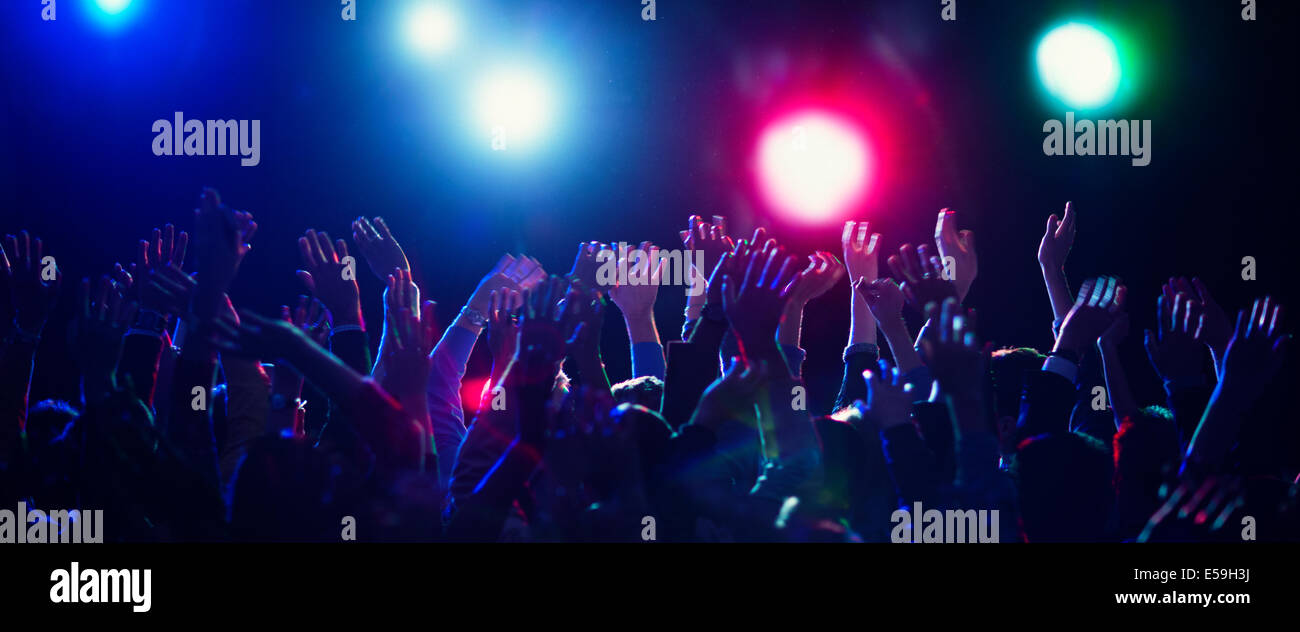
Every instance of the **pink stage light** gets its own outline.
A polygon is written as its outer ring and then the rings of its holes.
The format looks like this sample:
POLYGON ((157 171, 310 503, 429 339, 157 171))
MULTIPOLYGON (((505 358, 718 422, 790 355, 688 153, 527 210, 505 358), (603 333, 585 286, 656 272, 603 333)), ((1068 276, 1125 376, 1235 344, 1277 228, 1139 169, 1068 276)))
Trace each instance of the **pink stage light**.
POLYGON ((864 197, 874 168, 872 152, 865 136, 857 126, 845 118, 827 110, 809 109, 794 112, 771 123, 761 133, 754 164, 759 189, 766 203, 786 220, 804 224, 825 224, 841 220, 864 197))

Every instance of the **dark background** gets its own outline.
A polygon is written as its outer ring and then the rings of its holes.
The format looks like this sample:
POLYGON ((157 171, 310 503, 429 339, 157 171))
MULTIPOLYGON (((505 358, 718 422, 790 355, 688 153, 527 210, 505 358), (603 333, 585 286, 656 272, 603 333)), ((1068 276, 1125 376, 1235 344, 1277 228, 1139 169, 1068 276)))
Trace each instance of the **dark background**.
MULTIPOLYGON (((336 0, 135 0, 130 23, 104 30, 81 1, 60 0, 57 22, 41 22, 38 0, 6 0, 0 8, 0 231, 39 234, 65 273, 63 303, 42 344, 32 396, 74 398, 78 385, 63 331, 76 280, 134 258, 135 241, 166 221, 188 229, 201 186, 215 186, 229 205, 253 212, 261 227, 232 294, 237 305, 269 313, 298 294, 296 237, 309 226, 349 239, 348 222, 359 214, 385 216, 403 243, 425 290, 448 323, 479 279, 504 251, 532 253, 553 272, 566 272, 578 241, 652 241, 673 248, 688 213, 727 214, 738 234, 766 224, 795 249, 839 251, 839 226, 793 227, 767 216, 746 166, 758 129, 775 112, 805 94, 832 94, 864 104, 883 166, 871 197, 854 216, 871 220, 890 248, 931 239, 937 209, 951 206, 978 238, 981 271, 967 303, 979 309, 982 334, 998 343, 1049 347, 1051 314, 1034 256, 1047 217, 1072 199, 1081 217, 1068 269, 1074 287, 1086 276, 1118 273, 1128 285, 1133 326, 1124 351, 1140 404, 1162 401, 1141 348, 1141 329, 1153 326, 1157 286, 1170 275, 1201 276, 1230 312, 1269 292, 1294 309, 1294 239, 1296 2, 1259 0, 1257 22, 1242 22, 1237 0, 1123 2, 959 1, 957 22, 940 21, 938 0, 820 2, 659 0, 655 22, 642 22, 638 0, 463 2, 459 11, 469 30, 451 55, 420 61, 406 52, 399 26, 406 1, 358 0, 358 21, 342 22, 336 0), (1152 163, 1140 169, 1121 157, 1046 157, 1041 124, 1065 111, 1043 100, 1032 67, 1032 48, 1045 29, 1073 15, 1109 20, 1130 32, 1144 69, 1132 100, 1105 116, 1153 120, 1152 163), (546 68, 557 85, 559 119, 541 151, 505 156, 467 133, 466 93, 486 64, 519 61, 546 68), (154 157, 150 124, 179 110, 188 118, 262 120, 261 165, 241 168, 236 157, 154 157), (1258 281, 1241 281, 1241 257, 1258 261, 1258 281)), ((808 309, 803 341, 813 405, 828 408, 837 388, 848 321, 848 285, 843 283, 808 309)), ((1296 419, 1289 397, 1276 400, 1246 431, 1276 461, 1296 465, 1296 419)), ((625 334, 615 316, 606 323, 606 360, 615 381, 630 375, 625 334)), ((665 341, 678 333, 685 300, 675 287, 661 291, 657 317, 665 341)), ((380 321, 380 285, 368 272, 359 275, 369 321, 380 321)), ((471 363, 471 376, 487 373, 482 344, 471 363)), ((1282 392, 1296 384, 1293 361, 1279 380, 1282 392)))

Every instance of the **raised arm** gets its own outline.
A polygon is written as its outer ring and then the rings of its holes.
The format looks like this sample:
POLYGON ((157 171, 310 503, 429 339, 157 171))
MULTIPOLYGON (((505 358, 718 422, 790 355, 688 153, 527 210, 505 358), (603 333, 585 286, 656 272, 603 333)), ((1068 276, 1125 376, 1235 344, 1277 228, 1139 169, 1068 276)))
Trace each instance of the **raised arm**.
MULTIPOLYGON (((626 266, 628 270, 628 283, 609 288, 610 298, 623 314, 630 344, 633 369, 633 377, 652 376, 664 379, 666 367, 663 351, 655 321, 654 308, 665 260, 657 256, 657 249, 649 242, 642 242, 633 261, 619 261, 620 268, 626 266)), ((703 291, 703 285, 697 287, 703 291)))
MULTIPOLYGON (((16 236, 6 234, 0 272, 9 287, 14 314, 9 333, 8 344, 0 361, 0 417, 6 425, 0 436, 12 441, 26 422, 30 384, 37 346, 46 323, 55 306, 62 275, 53 259, 45 253, 42 240, 22 231, 16 236)), ((0 442, 0 449, 7 447, 0 442)))
POLYGON ((1037 256, 1053 312, 1054 323, 1053 334, 1057 334, 1060 327, 1073 304, 1064 270, 1064 265, 1075 236, 1076 228, 1076 215, 1070 202, 1066 202, 1063 219, 1054 214, 1049 216, 1045 233, 1040 243, 1037 256))
POLYGON ((1220 467, 1236 440, 1244 415, 1261 395, 1280 369, 1292 336, 1282 331, 1282 308, 1270 297, 1255 300, 1249 313, 1244 310, 1238 312, 1234 333, 1224 353, 1221 381, 1217 385, 1188 449, 1186 464, 1212 470, 1220 467))

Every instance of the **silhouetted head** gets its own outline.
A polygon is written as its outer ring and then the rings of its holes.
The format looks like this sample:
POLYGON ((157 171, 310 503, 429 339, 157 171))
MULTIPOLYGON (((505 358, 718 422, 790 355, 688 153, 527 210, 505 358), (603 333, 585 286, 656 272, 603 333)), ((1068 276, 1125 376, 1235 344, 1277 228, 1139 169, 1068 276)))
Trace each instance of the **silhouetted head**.
POLYGON ((1019 444, 1016 462, 1022 523, 1026 539, 1030 541, 1097 541, 1105 535, 1114 505, 1112 486, 1112 468, 1109 451, 1100 441, 1079 433, 1051 433, 1028 438, 1019 444))
POLYGON ((639 405, 653 411, 661 410, 664 385, 662 380, 653 376, 643 376, 630 379, 614 385, 611 390, 616 403, 626 403, 639 405))
POLYGON ((1015 427, 1019 412, 1021 394, 1027 373, 1041 370, 1046 357, 1033 348, 1022 347, 1018 348, 1005 348, 993 352, 990 361, 990 378, 993 397, 993 411, 1001 454, 1006 455, 1013 453, 1015 445, 1015 427))

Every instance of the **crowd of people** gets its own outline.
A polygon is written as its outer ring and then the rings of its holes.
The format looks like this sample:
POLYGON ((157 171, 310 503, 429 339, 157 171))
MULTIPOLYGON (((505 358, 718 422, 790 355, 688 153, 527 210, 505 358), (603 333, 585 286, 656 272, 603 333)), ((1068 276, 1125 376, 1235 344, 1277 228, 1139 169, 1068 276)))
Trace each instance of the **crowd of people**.
POLYGON ((582 244, 567 275, 549 274, 533 257, 505 255, 488 271, 449 326, 440 331, 396 236, 381 218, 354 220, 351 243, 311 229, 298 239, 305 294, 273 316, 236 309, 227 295, 258 228, 250 213, 233 210, 207 188, 194 215, 194 241, 168 224, 140 242, 135 262, 79 284, 74 322, 68 323, 81 375, 80 401, 31 401, 31 373, 63 280, 38 237, 6 235, 0 265, 0 507, 102 509, 104 541, 866 541, 923 540, 900 530, 899 512, 918 508, 996 516, 988 542, 1300 540, 1296 472, 1260 471, 1234 450, 1241 429, 1275 381, 1288 347, 1279 304, 1265 296, 1231 314, 1199 279, 1171 278, 1157 298, 1131 296, 1118 277, 1094 275, 1072 292, 1063 269, 1075 235, 1076 211, 1049 217, 1037 255, 1055 319, 1053 348, 994 347, 979 337, 980 321, 998 317, 994 308, 975 313, 962 304, 979 271, 974 235, 941 210, 933 242, 888 249, 867 222, 847 222, 840 253, 796 255, 761 227, 746 239, 729 233, 722 217, 691 216, 681 246, 701 257, 662 258, 650 242, 623 253, 597 242, 582 244), (813 410, 802 381, 804 306, 836 287, 851 286, 842 383, 833 408, 813 410), (1127 379, 1116 348, 1129 333, 1129 309, 1152 309, 1160 325, 1143 342, 1165 390, 1157 400, 1138 400, 1127 379), (665 343, 655 321, 655 301, 671 264, 706 289, 689 298, 680 339, 665 343), (612 385, 602 361, 601 330, 621 314, 631 343, 632 377, 612 385), (484 332, 493 365, 479 402, 461 401, 467 361, 484 332), (364 314, 356 277, 360 260, 386 285, 383 316, 364 314), (601 270, 616 255, 631 273, 615 284, 601 270), (377 350, 366 331, 381 324, 377 350))

